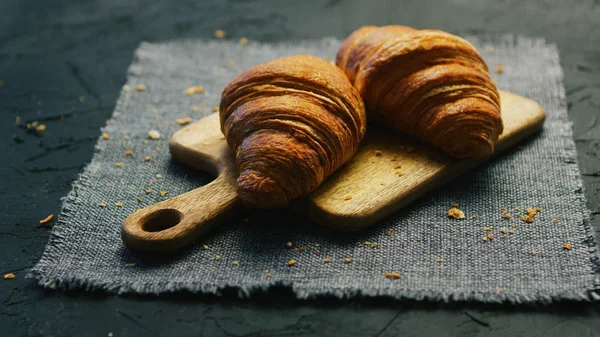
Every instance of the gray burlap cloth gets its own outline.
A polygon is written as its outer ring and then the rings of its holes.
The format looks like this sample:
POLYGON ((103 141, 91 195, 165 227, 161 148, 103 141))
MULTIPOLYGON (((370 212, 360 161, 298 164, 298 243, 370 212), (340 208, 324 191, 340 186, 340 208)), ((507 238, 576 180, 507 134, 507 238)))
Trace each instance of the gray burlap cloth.
POLYGON ((340 42, 333 39, 293 43, 265 44, 251 42, 245 46, 233 42, 211 41, 178 41, 155 44, 143 43, 138 49, 112 118, 104 129, 111 139, 99 138, 94 157, 64 200, 63 208, 42 258, 31 273, 44 287, 97 289, 121 293, 161 293, 179 291, 216 293, 232 287, 244 296, 276 285, 291 288, 300 299, 328 295, 340 297, 365 296, 385 296, 416 299, 528 302, 564 300, 595 300, 598 286, 596 247, 590 230, 570 122, 567 115, 561 68, 556 46, 547 44, 543 40, 506 36, 494 38, 469 38, 484 55, 499 88, 537 100, 547 112, 547 118, 542 133, 522 144, 523 148, 509 151, 380 222, 367 231, 350 234, 337 234, 321 228, 303 216, 284 209, 272 211, 253 210, 233 220, 200 243, 173 256, 157 258, 141 256, 126 249, 119 238, 123 220, 138 208, 150 205, 208 183, 211 177, 173 161, 168 152, 168 138, 181 127, 175 119, 189 116, 196 120, 211 113, 218 104, 222 87, 243 69, 285 55, 305 53, 333 59, 340 42), (467 216, 477 216, 472 220, 448 219, 447 212, 453 203, 458 203, 467 216), (526 208, 542 208, 532 224, 520 220, 526 208), (184 90, 193 85, 204 86, 204 93, 184 96, 184 90), (157 140, 148 139, 148 131, 157 129, 162 136, 157 140), (385 272, 398 272, 401 279, 385 278, 385 272), (510 220, 501 217, 503 207, 513 216, 510 220), (503 74, 493 71, 500 62, 504 67, 503 74), (298 262, 292 267, 286 264, 291 258, 298 262), (491 233, 494 240, 482 240, 491 233), (136 88, 141 83, 146 90, 136 88), (169 191, 165 197, 159 191, 169 191))

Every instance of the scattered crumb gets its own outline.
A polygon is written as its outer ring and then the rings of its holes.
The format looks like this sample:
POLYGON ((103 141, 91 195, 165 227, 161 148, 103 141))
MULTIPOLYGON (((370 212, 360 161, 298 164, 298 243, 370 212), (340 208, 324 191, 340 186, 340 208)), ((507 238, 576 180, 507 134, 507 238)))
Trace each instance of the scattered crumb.
POLYGON ((225 37, 226 35, 225 31, 218 29, 214 31, 214 36, 219 39, 221 39, 225 37))
POLYGON ((188 124, 194 120, 190 117, 184 117, 186 118, 176 119, 176 122, 181 125, 185 125, 188 124))
POLYGON ((534 221, 534 217, 537 213, 541 211, 541 208, 537 207, 539 208, 532 209, 534 208, 527 208, 526 210, 528 214, 529 215, 521 217, 521 221, 522 220, 529 223, 533 223, 534 221))
POLYGON ((349 196, 345 196, 344 199, 346 201, 353 199, 352 198, 352 196, 348 195, 349 196))
POLYGON ((122 87, 123 91, 127 92, 131 91, 131 87, 129 85, 125 85, 122 87))
POLYGON ((233 262, 232 260, 232 265, 239 265, 239 261, 235 260, 233 262))
POLYGON ((143 201, 141 197, 137 197, 137 200, 138 202, 142 202, 143 201))
POLYGON ((357 242, 356 243, 357 247, 361 247, 364 245, 359 241, 357 242))
POLYGON ((508 231, 510 234, 514 234, 515 233, 515 229, 511 229, 508 231))
POLYGON ((351 263, 352 261, 352 259, 350 258, 345 258, 344 261, 346 263, 351 263))
POLYGON ((191 96, 195 94, 203 93, 204 91, 204 87, 202 86, 191 86, 184 91, 184 94, 187 96, 191 96))
POLYGON ((495 238, 494 237, 492 233, 488 233, 490 234, 487 234, 487 238, 491 241, 495 238))
POLYGON ((464 212, 454 207, 454 208, 449 209, 447 213, 448 217, 452 217, 456 219, 464 219, 465 217, 464 212))
POLYGON ((106 207, 106 204, 105 203, 101 203, 97 206, 104 208, 106 207))
POLYGON ((443 259, 440 257, 439 257, 435 259, 436 262, 441 263, 443 262, 443 259))
POLYGON ((535 250, 531 250, 531 254, 534 255, 536 255, 538 252, 535 250))
POLYGON ((144 160, 146 161, 150 161, 151 159, 151 157, 149 156, 145 156, 144 160))
POLYGON ((509 213, 502 213, 501 216, 506 219, 511 219, 511 214, 509 213))
POLYGON ((294 266, 296 264, 296 260, 292 259, 288 261, 287 264, 289 266, 294 266))
POLYGON ((124 152, 124 156, 131 156, 133 153, 133 151, 131 150, 127 150, 124 152))
POLYGON ((395 279, 400 279, 401 277, 402 276, 398 273, 392 272, 394 273, 390 272, 386 272, 385 275, 386 278, 395 279))
POLYGON ((116 202, 115 205, 117 207, 121 207, 124 205, 120 202, 116 202))
POLYGON ((559 220, 555 218, 556 219, 551 220, 554 222, 552 223, 558 223, 559 221, 559 220))
POLYGON ((374 248, 378 246, 378 243, 376 242, 372 242, 371 244, 371 248, 374 248))
POLYGON ((146 192, 144 193, 149 194, 153 192, 153 190, 152 189, 148 189, 144 191, 146 192))
POLYGON ((487 236, 485 236, 481 239, 484 241, 488 241, 488 240, 487 236))
POLYGON ((156 130, 150 130, 148 133, 149 138, 153 139, 155 140, 160 138, 160 133, 156 130))
POLYGON ((494 51, 494 47, 489 45, 485 47, 486 52, 489 53, 493 53, 494 51))
POLYGON ((161 192, 160 190, 160 195, 164 197, 165 196, 170 192, 163 190, 161 192))
POLYGON ((216 257, 215 255, 215 260, 218 261, 222 258, 220 257, 222 256, 218 255, 216 257))
POLYGON ((103 133, 102 136, 102 138, 106 140, 110 139, 110 135, 107 133, 103 133))
POLYGON ((241 44, 239 45, 246 46, 249 42, 249 41, 246 37, 242 37, 239 42, 241 44))
POLYGON ((53 216, 55 215, 51 214, 49 215, 45 218, 39 221, 39 224, 46 224, 50 222, 55 217, 53 216))
POLYGON ((160 174, 156 174, 156 178, 159 179, 163 178, 162 177, 162 175, 160 174))
POLYGON ((299 246, 298 251, 302 252, 306 251, 306 248, 304 247, 300 247, 299 246))
POLYGON ((147 89, 147 86, 144 84, 137 84, 135 88, 136 88, 137 91, 143 91, 147 89))
POLYGON ((498 286, 497 290, 500 294, 501 293, 503 292, 503 288, 499 287, 498 286))
POLYGON ((387 234, 388 236, 392 236, 394 230, 393 228, 389 228, 387 234))
POLYGON ((383 153, 379 150, 376 150, 375 152, 375 156, 381 156, 382 154, 383 153))
POLYGON ((493 229, 493 227, 491 226, 486 226, 485 228, 484 226, 484 231, 492 231, 493 229))
POLYGON ((326 258, 324 258, 323 261, 325 263, 331 263, 332 259, 328 257, 326 258))
POLYGON ((117 167, 122 167, 123 166, 123 162, 116 162, 115 165, 117 167))
POLYGON ((321 251, 320 250, 316 250, 315 253, 316 255, 320 255, 321 251))
POLYGON ((561 245, 563 246, 562 247, 567 250, 572 250, 572 245, 569 243, 565 243, 561 245))
POLYGON ((155 149, 157 152, 161 150, 161 148, 157 146, 155 149))
POLYGON ((124 265, 126 266, 124 267, 128 267, 131 268, 136 266, 136 264, 134 263, 129 263, 124 265))
POLYGON ((503 73, 504 71, 504 65, 502 63, 498 63, 496 66, 495 71, 496 69, 496 73, 503 73))
POLYGON ((293 243, 290 241, 288 242, 287 243, 286 245, 289 247, 292 247, 293 243))
POLYGON ((506 233, 508 229, 506 227, 502 227, 500 230, 501 233, 506 233))
POLYGON ((44 132, 46 130, 46 126, 43 124, 39 124, 41 125, 36 126, 36 131, 39 132, 44 132))
POLYGON ((219 111, 219 107, 217 106, 213 106, 212 109, 213 112, 218 112, 219 111))
POLYGON ((451 205, 454 207, 458 207, 460 205, 457 203, 452 203, 451 205))
POLYGON ((208 245, 204 244, 203 247, 204 250, 208 250, 209 249, 208 245))
POLYGON ((15 274, 13 273, 8 273, 6 274, 2 277, 6 280, 10 279, 14 279, 15 278, 15 274))
POLYGON ((476 219, 476 216, 471 216, 470 215, 469 220, 473 220, 476 219))
POLYGON ((124 135, 124 139, 127 140, 130 138, 130 137, 126 135, 125 137, 124 135))
POLYGON ((273 275, 269 273, 265 273, 265 275, 268 279, 269 278, 273 275))

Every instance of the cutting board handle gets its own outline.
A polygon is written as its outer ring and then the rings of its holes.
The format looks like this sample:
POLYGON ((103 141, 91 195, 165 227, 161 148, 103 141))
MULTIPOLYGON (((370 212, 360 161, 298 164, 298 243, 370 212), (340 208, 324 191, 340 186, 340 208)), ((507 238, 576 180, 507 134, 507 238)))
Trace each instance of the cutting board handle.
MULTIPOLYGON (((193 162, 195 167, 203 171, 217 174, 217 178, 212 182, 199 188, 137 211, 125 219, 121 234, 122 240, 127 247, 133 250, 145 253, 155 253, 175 251, 196 241, 207 232, 223 223, 227 218, 243 211, 243 204, 237 193, 237 171, 232 164, 231 154, 224 142, 203 143, 205 155, 195 157, 193 162)), ((171 143, 171 153, 181 146, 171 143)), ((189 155, 186 153, 176 153, 181 156, 189 155)))

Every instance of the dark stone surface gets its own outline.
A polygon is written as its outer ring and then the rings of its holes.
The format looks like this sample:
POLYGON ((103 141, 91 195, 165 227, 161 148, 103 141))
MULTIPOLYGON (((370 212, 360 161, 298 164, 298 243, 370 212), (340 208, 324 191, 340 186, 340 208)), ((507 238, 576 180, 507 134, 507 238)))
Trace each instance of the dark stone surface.
POLYGON ((0 2, 0 79, 6 82, 0 90, 0 151, 4 158, 0 169, 0 276, 11 271, 18 276, 12 280, 0 280, 0 336, 108 336, 110 331, 115 336, 398 336, 600 336, 600 316, 596 305, 565 303, 537 307, 397 302, 382 300, 338 300, 296 301, 284 290, 242 301, 232 293, 220 298, 184 295, 153 297, 120 297, 94 293, 45 291, 23 277, 43 252, 51 228, 38 226, 38 221, 50 214, 59 212, 61 201, 79 172, 92 157, 94 143, 100 128, 110 116, 135 48, 140 41, 158 41, 178 38, 211 37, 214 29, 224 29, 233 40, 242 37, 263 41, 315 38, 330 35, 342 38, 358 26, 368 24, 405 24, 420 28, 438 28, 462 35, 511 33, 545 37, 558 45, 564 70, 569 112, 572 120, 587 197, 596 233, 600 230, 600 19, 600 2, 589 0, 544 0, 528 1, 510 0, 396 1, 322 0, 298 2, 271 0, 262 1, 220 0, 209 1, 73 0, 40 1, 16 0, 0 2), (33 120, 42 120, 48 129, 42 137, 14 124, 18 115, 22 125, 33 120))

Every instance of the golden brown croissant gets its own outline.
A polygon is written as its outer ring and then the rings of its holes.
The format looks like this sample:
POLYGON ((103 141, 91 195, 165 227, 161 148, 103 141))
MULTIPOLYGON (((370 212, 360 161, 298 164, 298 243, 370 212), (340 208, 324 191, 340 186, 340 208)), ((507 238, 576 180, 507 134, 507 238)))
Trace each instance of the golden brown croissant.
POLYGON ((460 158, 484 158, 493 154, 496 141, 503 130, 500 109, 500 99, 498 91, 490 79, 487 66, 477 50, 466 40, 446 32, 431 30, 417 30, 403 26, 365 26, 352 33, 343 43, 337 55, 336 64, 343 69, 364 100, 370 121, 408 134, 440 148, 449 155, 460 158))
POLYGON ((325 178, 350 159, 357 150, 366 130, 366 117, 362 99, 341 70, 328 62, 312 56, 301 55, 282 58, 250 68, 232 80, 226 87, 221 95, 220 114, 221 129, 236 157, 236 161, 240 174, 237 180, 240 197, 246 204, 257 207, 274 207, 283 205, 292 199, 309 193, 316 189, 325 178))

